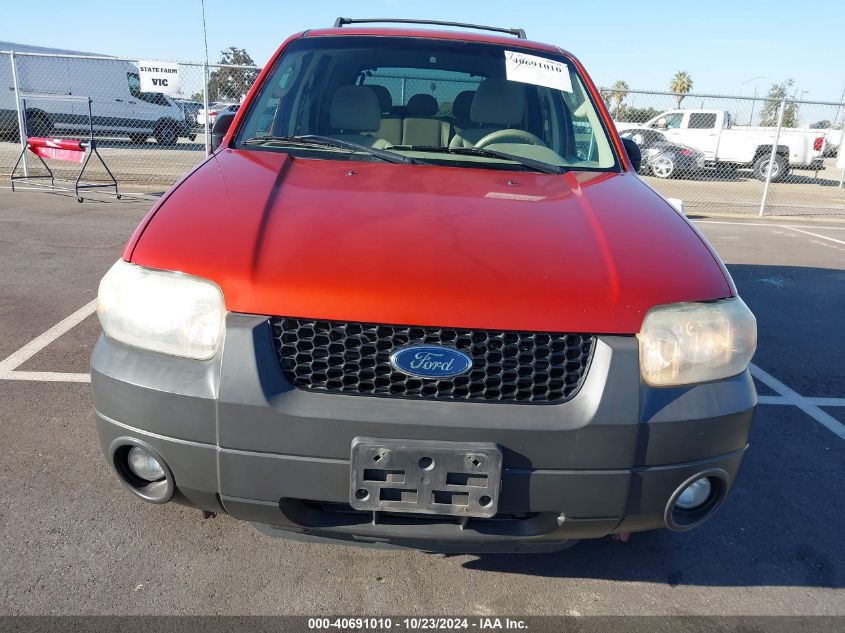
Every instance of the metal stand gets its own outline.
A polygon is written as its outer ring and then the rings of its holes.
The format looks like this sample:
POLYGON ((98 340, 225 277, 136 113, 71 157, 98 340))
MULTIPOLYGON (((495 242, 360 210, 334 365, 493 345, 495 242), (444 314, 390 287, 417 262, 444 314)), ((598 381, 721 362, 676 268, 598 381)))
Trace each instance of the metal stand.
POLYGON ((48 187, 39 183, 29 183, 30 180, 50 178, 51 182, 49 188, 53 190, 68 190, 55 187, 55 180, 52 171, 40 155, 35 155, 47 171, 47 174, 29 175, 26 166, 26 153, 29 148, 29 133, 26 118, 26 97, 42 99, 87 101, 89 130, 89 137, 87 141, 78 143, 83 150, 87 149, 85 158, 80 171, 75 181, 73 190, 78 202, 84 201, 80 190, 105 189, 113 189, 116 199, 121 199, 117 182, 113 174, 98 151, 93 128, 92 101, 91 97, 80 97, 30 94, 22 96, 21 100, 24 117, 22 150, 10 174, 11 185, 14 192, 16 181, 23 181, 37 187, 48 187), (83 182, 82 178, 93 155, 96 156, 112 182, 83 182), (14 175, 22 160, 24 165, 24 175, 14 175))
POLYGON ((11 188, 14 193, 15 189, 15 182, 20 181, 40 187, 39 183, 29 183, 30 180, 41 179, 50 179, 51 183, 49 189, 55 189, 55 182, 52 170, 50 169, 41 156, 35 155, 46 170, 48 174, 43 174, 33 175, 28 173, 26 158, 26 154, 28 149, 28 145, 25 139, 22 150, 10 173, 11 188), (24 173, 16 177, 15 173, 22 160, 24 164, 24 173))
POLYGON ((75 182, 74 189, 78 202, 82 202, 83 198, 79 193, 80 189, 114 188, 114 192, 116 199, 120 199, 117 182, 104 160, 98 151, 94 137, 93 126, 93 119, 91 105, 92 100, 88 97, 89 123, 89 139, 88 144, 90 151, 86 153, 86 157, 81 170, 75 182), (87 183, 81 184, 81 180, 84 172, 93 154, 95 155, 111 179, 112 183, 87 183))

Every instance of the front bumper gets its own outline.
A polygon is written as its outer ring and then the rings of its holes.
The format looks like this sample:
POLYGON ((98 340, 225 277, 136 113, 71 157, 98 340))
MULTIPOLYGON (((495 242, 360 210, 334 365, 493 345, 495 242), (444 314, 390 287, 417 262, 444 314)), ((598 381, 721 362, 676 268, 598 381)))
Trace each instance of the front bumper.
POLYGON ((734 482, 745 451, 757 394, 747 372, 726 380, 683 388, 653 389, 640 383, 636 338, 620 336, 600 336, 587 378, 577 396, 562 404, 540 405, 423 401, 307 392, 291 387, 279 369, 266 317, 230 314, 223 353, 208 361, 189 361, 141 351, 101 337, 92 355, 92 383, 97 426, 106 455, 128 441, 142 442, 160 455, 172 472, 174 500, 264 525, 264 531, 368 543, 386 543, 440 551, 532 550, 559 547, 568 540, 665 527, 667 502, 682 483, 701 472, 718 473, 726 495, 734 482), (357 513, 350 509, 350 451, 354 438, 363 436, 375 438, 497 443, 503 454, 501 490, 497 517, 459 522, 452 517, 357 513))
POLYGON ((703 168, 704 164, 703 156, 696 156, 679 156, 677 163, 677 172, 681 174, 694 172, 703 168))

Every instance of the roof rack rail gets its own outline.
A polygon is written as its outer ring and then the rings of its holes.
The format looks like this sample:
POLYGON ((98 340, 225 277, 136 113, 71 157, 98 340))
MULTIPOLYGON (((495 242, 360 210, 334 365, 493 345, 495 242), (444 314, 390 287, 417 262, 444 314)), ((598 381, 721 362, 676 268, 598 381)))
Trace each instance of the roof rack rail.
POLYGON ((407 19, 389 18, 366 18, 362 19, 338 17, 334 24, 334 28, 339 28, 345 25, 364 23, 389 23, 412 24, 446 26, 457 27, 496 32, 514 35, 520 39, 527 39, 524 29, 518 28, 511 29, 466 23, 448 21, 428 20, 407 19))

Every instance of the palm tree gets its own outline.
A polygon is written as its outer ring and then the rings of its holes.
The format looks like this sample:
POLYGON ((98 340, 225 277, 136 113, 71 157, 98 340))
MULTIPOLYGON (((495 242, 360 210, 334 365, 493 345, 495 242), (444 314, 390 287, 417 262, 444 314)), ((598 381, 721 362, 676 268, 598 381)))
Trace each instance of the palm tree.
POLYGON ((630 86, 623 80, 617 80, 613 85, 611 89, 611 98, 615 104, 615 111, 619 109, 627 95, 630 86))
POLYGON ((669 88, 670 91, 676 93, 675 98, 677 102, 677 107, 680 108, 682 100, 684 99, 685 95, 691 91, 693 87, 693 81, 691 76, 685 71, 681 70, 676 72, 670 83, 669 88))

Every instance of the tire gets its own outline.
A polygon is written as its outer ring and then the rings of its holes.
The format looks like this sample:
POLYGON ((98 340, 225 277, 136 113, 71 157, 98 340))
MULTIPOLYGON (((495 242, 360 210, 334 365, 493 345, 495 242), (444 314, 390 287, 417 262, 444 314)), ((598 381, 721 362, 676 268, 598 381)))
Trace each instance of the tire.
POLYGON ((133 143, 138 144, 146 143, 148 136, 147 134, 129 134, 130 141, 133 143))
POLYGON ((29 136, 42 137, 49 135, 52 131, 53 125, 42 113, 27 113, 27 132, 29 136))
POLYGON ((676 171, 676 165, 674 160, 669 154, 661 154, 653 159, 650 163, 649 167, 652 175, 658 178, 665 179, 672 178, 676 171))
MULTIPOLYGON (((773 165, 770 182, 777 182, 784 178, 788 172, 788 162, 782 155, 777 154, 773 165)), ((754 176, 761 181, 766 181, 770 155, 766 154, 759 157, 755 162, 753 168, 754 176)))
POLYGON ((171 146, 176 144, 178 140, 178 134, 176 126, 171 122, 164 122, 158 126, 154 133, 154 137, 158 145, 171 146))

